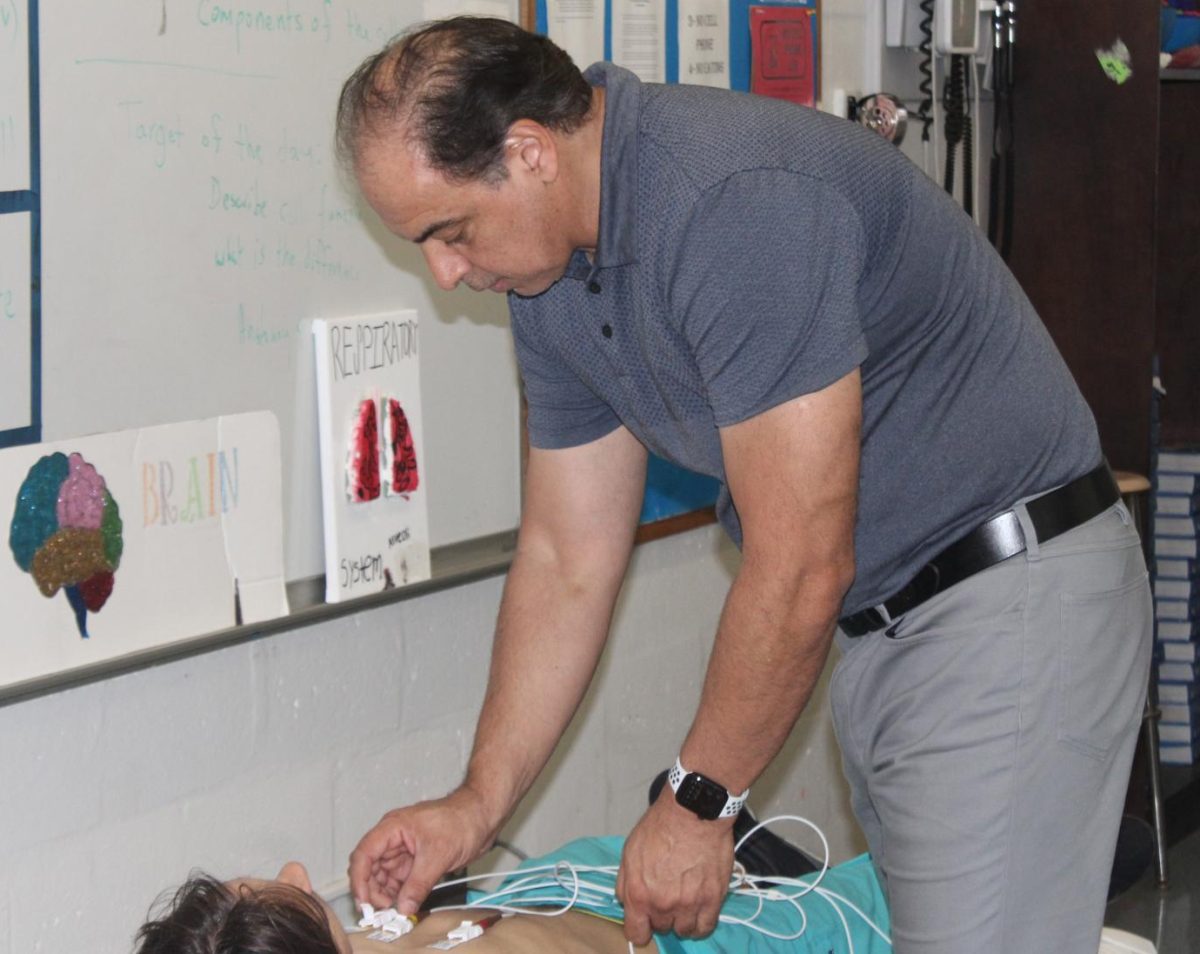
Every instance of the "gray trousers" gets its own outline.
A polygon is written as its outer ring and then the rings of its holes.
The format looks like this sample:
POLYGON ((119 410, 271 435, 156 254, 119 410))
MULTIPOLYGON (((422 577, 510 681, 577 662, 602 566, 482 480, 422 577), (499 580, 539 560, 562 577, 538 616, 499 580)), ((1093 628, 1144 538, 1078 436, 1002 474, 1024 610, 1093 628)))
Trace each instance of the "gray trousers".
MULTIPOLYGON (((974 576, 925 602, 887 629, 855 639, 837 634, 842 654, 831 687, 833 715, 855 810, 889 898, 895 954, 997 954, 1008 951, 1032 954, 1096 954, 1115 845, 1144 699, 1151 652, 1151 598, 1140 543, 1124 505, 1119 503, 1092 521, 974 576)), ((1017 507, 1028 540, 1034 539, 1024 507, 1017 507)))

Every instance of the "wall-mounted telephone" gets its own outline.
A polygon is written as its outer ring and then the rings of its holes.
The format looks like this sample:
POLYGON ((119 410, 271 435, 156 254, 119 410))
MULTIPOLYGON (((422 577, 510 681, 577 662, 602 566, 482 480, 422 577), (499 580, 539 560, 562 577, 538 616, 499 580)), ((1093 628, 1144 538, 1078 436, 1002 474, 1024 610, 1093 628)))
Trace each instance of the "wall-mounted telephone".
POLYGON ((993 8, 996 4, 973 0, 934 0, 931 4, 919 0, 887 0, 885 11, 885 43, 891 47, 919 48, 924 41, 923 23, 932 8, 933 23, 932 36, 934 49, 940 54, 969 54, 977 51, 980 39, 980 14, 993 8))
POLYGON ((850 117, 898 145, 902 141, 907 120, 920 123, 923 169, 960 200, 965 210, 981 222, 976 203, 980 183, 978 158, 981 86, 990 94, 992 127, 987 214, 988 236, 1006 258, 1011 241, 1014 145, 1012 100, 1013 66, 1018 0, 885 0, 884 45, 917 52, 919 101, 879 92, 851 101, 850 117))
POLYGON ((934 47, 937 52, 944 54, 975 54, 979 46, 979 23, 980 5, 979 0, 936 0, 934 10, 934 47))
MULTIPOLYGON (((908 48, 919 52, 918 62, 920 101, 909 107, 912 117, 920 122, 923 159, 922 166, 931 177, 940 178, 947 191, 959 198, 968 214, 975 215, 977 122, 979 97, 979 74, 976 67, 986 61, 990 48, 990 32, 985 38, 980 19, 995 12, 998 0, 887 0, 885 11, 885 42, 887 46, 908 48), (939 160, 939 139, 944 140, 944 166, 939 160)), ((883 134, 887 126, 876 119, 874 110, 861 111, 856 119, 883 134)), ((876 103, 883 93, 865 99, 876 103)), ((898 136, 887 136, 897 142, 898 136)))

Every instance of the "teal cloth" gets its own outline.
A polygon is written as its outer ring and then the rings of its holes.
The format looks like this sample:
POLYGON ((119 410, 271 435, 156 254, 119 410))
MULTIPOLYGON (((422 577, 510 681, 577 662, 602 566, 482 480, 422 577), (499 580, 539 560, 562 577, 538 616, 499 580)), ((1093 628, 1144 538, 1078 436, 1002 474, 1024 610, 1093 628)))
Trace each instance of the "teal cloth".
MULTIPOLYGON (((831 902, 813 892, 800 899, 808 924, 800 939, 785 941, 766 936, 742 925, 721 923, 707 939, 684 939, 672 934, 654 935, 660 954, 838 954, 849 951, 845 929, 831 902)), ((890 927, 886 903, 869 856, 863 855, 827 871, 819 886, 851 901, 887 934, 890 927)), ((519 865, 521 870, 567 862, 577 866, 618 866, 624 841, 621 837, 596 837, 576 840, 543 857, 530 859, 519 865)), ((470 891, 470 900, 524 907, 549 907, 566 902, 572 895, 569 873, 561 873, 560 883, 535 891, 508 894, 513 884, 527 875, 511 874, 495 892, 470 891)), ((800 914, 793 905, 767 901, 755 923, 783 936, 795 933, 802 925, 800 914)), ((892 949, 844 903, 841 907, 853 941, 855 954, 884 954, 892 949)), ((621 922, 624 910, 611 896, 581 894, 576 907, 621 922)), ((756 899, 730 895, 722 908, 722 915, 751 919, 758 907, 756 899)), ((615 885, 615 875, 581 871, 579 879, 612 889, 615 885)), ((541 880, 553 880, 553 873, 547 873, 541 880)), ((790 895, 800 889, 784 887, 790 895)))

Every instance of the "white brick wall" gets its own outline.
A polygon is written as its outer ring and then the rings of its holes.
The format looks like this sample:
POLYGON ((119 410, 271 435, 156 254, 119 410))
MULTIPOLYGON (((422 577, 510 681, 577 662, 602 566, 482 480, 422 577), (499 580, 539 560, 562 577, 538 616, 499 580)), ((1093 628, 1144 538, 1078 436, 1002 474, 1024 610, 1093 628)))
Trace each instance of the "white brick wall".
MULTIPOLYGON (((487 581, 0 708, 0 954, 130 950, 131 936, 157 894, 200 866, 220 875, 272 873, 291 857, 305 861, 318 885, 343 880, 347 855, 359 836, 388 808, 446 792, 461 776, 486 675, 491 632, 503 582, 487 581)), ((529 852, 541 851, 576 835, 627 831, 644 807, 648 782, 674 756, 695 706, 715 622, 737 555, 714 527, 640 547, 619 607, 612 641, 592 691, 550 768, 503 837, 529 852)), ((853 830, 826 715, 822 711, 806 716, 783 762, 760 785, 753 801, 760 814, 789 809, 810 814, 828 829, 840 859, 861 850, 853 830)))

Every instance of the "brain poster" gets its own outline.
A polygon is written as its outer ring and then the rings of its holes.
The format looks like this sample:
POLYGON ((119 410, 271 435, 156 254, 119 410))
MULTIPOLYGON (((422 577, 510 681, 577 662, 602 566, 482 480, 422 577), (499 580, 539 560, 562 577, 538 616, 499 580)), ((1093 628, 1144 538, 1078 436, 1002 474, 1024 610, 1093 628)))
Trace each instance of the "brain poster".
POLYGON ((317 386, 327 602, 335 602, 430 578, 430 561, 419 381, 419 325, 416 312, 404 311, 377 315, 315 320, 313 324, 317 386))
POLYGON ((118 505, 99 472, 79 453, 57 451, 38 458, 22 483, 10 526, 9 544, 16 563, 33 577, 41 594, 51 598, 61 589, 74 612, 80 637, 87 638, 87 612, 99 612, 111 594, 123 547, 123 528, 118 505))
POLYGON ((270 619, 287 613, 282 552, 281 463, 277 423, 270 413, 253 413, 0 450, 0 515, 7 545, 0 553, 0 598, 6 614, 5 636, 0 642, 0 690, 237 625, 270 619))

